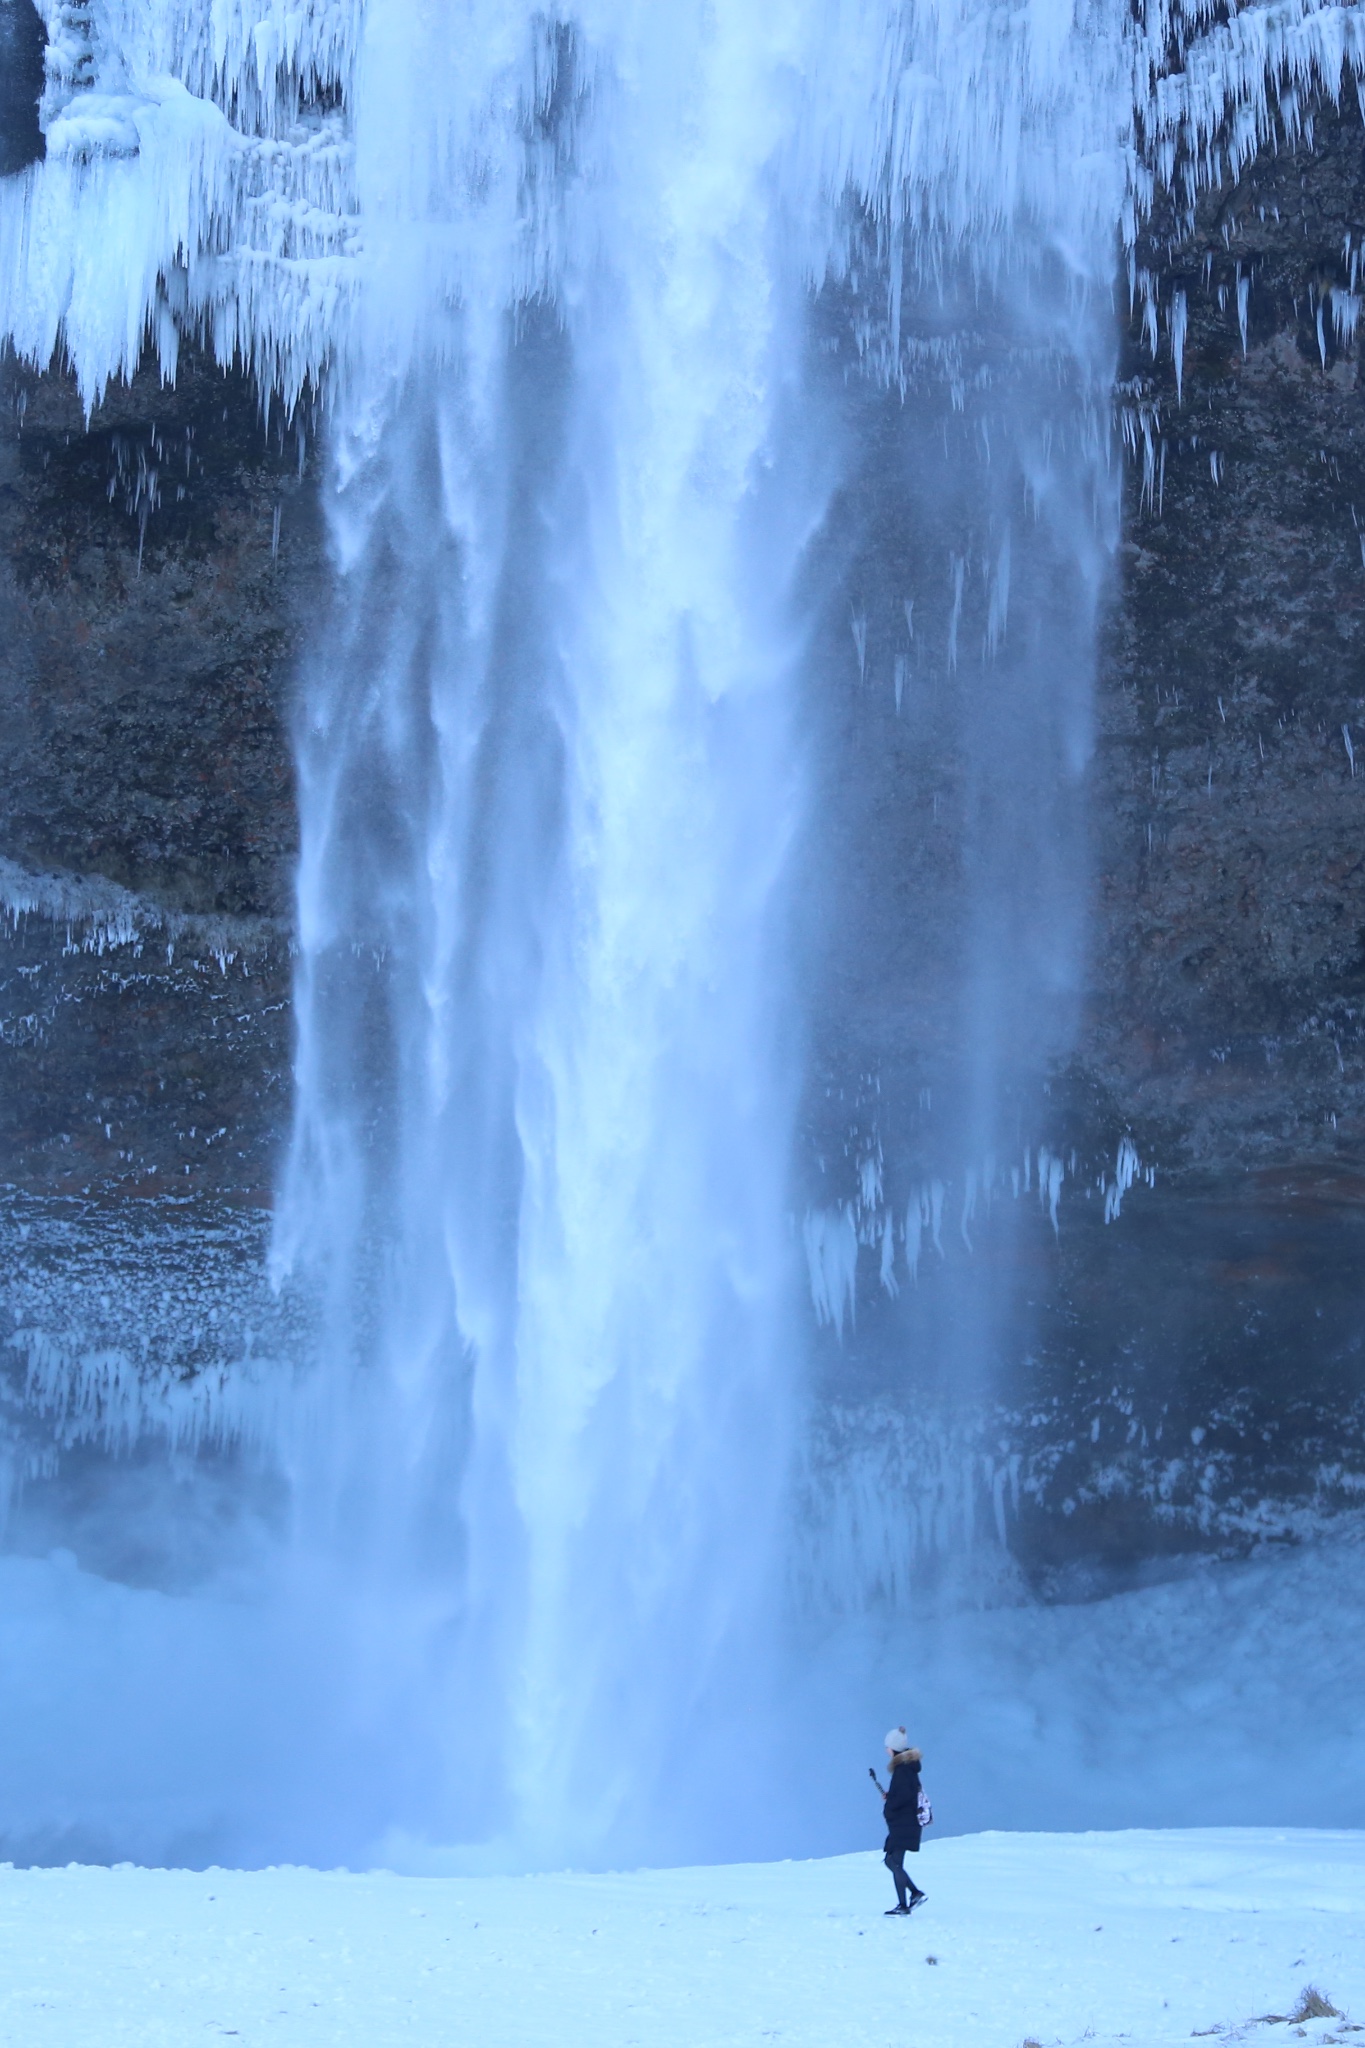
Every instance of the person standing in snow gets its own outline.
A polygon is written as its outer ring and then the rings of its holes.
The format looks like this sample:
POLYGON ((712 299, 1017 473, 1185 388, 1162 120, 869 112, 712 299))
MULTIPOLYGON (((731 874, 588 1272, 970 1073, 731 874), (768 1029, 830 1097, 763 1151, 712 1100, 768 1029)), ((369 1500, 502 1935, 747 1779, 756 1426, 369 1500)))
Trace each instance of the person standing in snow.
MULTIPOLYGON (((883 1797, 883 1812, 888 1831, 884 1848, 884 1862, 892 1875, 897 1895, 897 1905, 887 1910, 888 1915, 909 1915, 927 1896, 905 1872, 904 1854, 918 1852, 921 1841, 920 1802, 921 1784, 921 1751, 910 1746, 904 1726, 890 1730, 884 1740, 890 1764, 890 1780, 883 1797)), ((870 1773, 880 1792, 882 1788, 874 1773, 870 1773)))

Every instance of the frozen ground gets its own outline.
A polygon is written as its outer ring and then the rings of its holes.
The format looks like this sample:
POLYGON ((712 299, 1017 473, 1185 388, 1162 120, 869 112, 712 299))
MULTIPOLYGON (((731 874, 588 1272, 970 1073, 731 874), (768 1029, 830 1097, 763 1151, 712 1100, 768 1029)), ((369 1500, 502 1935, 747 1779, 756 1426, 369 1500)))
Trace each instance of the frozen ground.
POLYGON ((813 1862, 548 1877, 363 1876, 307 1870, 168 1872, 132 1868, 0 1869, 0 2043, 33 2048, 160 2048, 227 2038, 288 2048, 422 2046, 426 2048, 704 2048, 772 2042, 811 2048, 974 2047, 1125 2040, 1149 2048, 1206 2034, 1255 2043, 1353 2041, 1365 2012, 1365 1833, 1262 1830, 1193 1830, 1079 1835, 991 1834, 932 1842, 919 1859, 929 1903, 908 1921, 882 1917, 890 1884, 874 1853, 813 1862), (1342 2011, 1296 2025, 1294 2015, 1309 1985, 1342 2011))

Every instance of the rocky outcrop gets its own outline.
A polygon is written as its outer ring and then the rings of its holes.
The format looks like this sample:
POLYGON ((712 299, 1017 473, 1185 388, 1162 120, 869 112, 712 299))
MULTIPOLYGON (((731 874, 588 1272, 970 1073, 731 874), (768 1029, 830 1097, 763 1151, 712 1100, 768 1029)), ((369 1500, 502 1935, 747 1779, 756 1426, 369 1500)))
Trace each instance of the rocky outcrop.
POLYGON ((1096 809, 1101 885, 1092 992, 1081 1057, 1169 1167, 1187 1174, 1316 1169, 1353 1172, 1365 1145, 1365 753, 1357 760, 1365 715, 1365 420, 1356 319, 1365 219, 1365 158, 1359 114, 1322 110, 1300 150, 1259 158, 1236 186, 1205 198, 1191 234, 1151 241, 1140 253, 1160 279, 1163 351, 1154 365, 1135 334, 1126 345, 1124 416, 1137 459, 1131 465, 1119 588, 1102 676, 1096 809), (1187 325, 1179 380, 1169 336, 1183 303, 1187 325))
MULTIPOLYGON (((1365 759, 1357 756, 1365 720, 1365 404, 1356 318, 1365 217, 1365 150, 1358 108, 1319 109, 1297 149, 1263 153, 1236 184, 1205 196, 1191 230, 1158 218, 1138 259, 1157 280, 1160 350, 1154 363, 1135 317, 1125 345, 1122 402, 1131 451, 1119 575, 1102 663, 1094 799, 1098 900, 1088 1002, 1065 1095, 1069 1141, 1092 1160, 1125 1129, 1159 1172, 1159 1198, 1139 1188, 1113 1232, 1088 1215, 1058 1246, 1056 1284, 1039 1332, 1053 1374, 1085 1387, 1119 1424, 1121 1456, 1109 1446, 1087 1474, 1073 1447, 1060 1497, 1099 1555, 1129 1551, 1145 1506, 1159 1515, 1168 1541, 1227 1540, 1261 1499, 1323 1507, 1354 1504, 1365 1468, 1365 1371, 1358 1276, 1365 1229, 1365 759), (1149 1438, 1162 1418, 1185 1468, 1172 1482, 1124 1443, 1135 1415, 1149 1438), (1172 342, 1186 321, 1179 369, 1172 342)), ((1034 1538, 1055 1557, 1057 1527, 1034 1538)))
POLYGON ((44 29, 32 0, 0 0, 0 176, 16 174, 44 155, 44 141, 39 122, 38 104, 44 81, 44 29))
POLYGON ((5 855, 34 867, 98 873, 171 909, 255 917, 287 915, 295 831, 286 725, 288 688, 303 623, 315 610, 321 543, 308 459, 312 418, 306 406, 286 424, 277 408, 265 417, 252 383, 187 350, 171 387, 149 365, 127 388, 114 386, 87 423, 70 379, 5 363, 0 398, 8 428, 0 449, 0 801, 5 855))
POLYGON ((178 1190, 265 1204, 288 1111, 291 867, 295 828, 286 716, 299 635, 316 609, 322 545, 308 458, 310 415, 265 417, 250 381, 189 354, 172 389, 149 368, 85 419, 69 379, 5 363, 0 399, 9 428, 0 450, 0 896, 9 934, 0 953, 0 1040, 6 1072, 0 1105, 5 1180, 32 1193, 147 1195, 173 1178, 178 1190))
MULTIPOLYGON (((1041 1096, 1005 1097, 1014 1150, 994 1161, 994 1189, 935 1135, 932 1117, 973 1018, 940 1014, 939 990, 959 985, 969 905, 962 881, 973 772, 960 739, 962 683, 940 673, 908 716, 890 654, 902 590, 934 537, 888 506, 928 469, 936 506, 950 505, 951 478, 892 415, 844 523, 856 576, 890 591, 853 666, 845 598, 832 618, 825 659, 851 679, 829 731, 821 817, 857 821, 835 845, 840 906, 828 950, 838 985, 808 1115, 814 1200, 850 1205, 859 1234, 857 1325, 825 1330, 823 1367, 841 1444, 875 1443, 874 1468, 958 1531, 998 1507, 1016 1551, 1042 1585, 1108 1584, 1154 1558, 1282 1536, 1359 1501, 1365 1470, 1365 1367, 1358 1282, 1365 1206, 1365 434, 1358 327, 1365 156, 1355 102, 1316 110, 1294 145, 1263 152, 1237 183, 1204 196, 1192 222, 1159 214, 1136 252, 1133 302, 1122 333, 1116 437, 1125 443, 1123 530, 1106 606, 1086 804, 1092 881, 1086 963, 1060 1057, 1041 1096), (941 1233, 926 1220, 915 1285, 897 1247, 893 1296, 879 1284, 883 1231, 932 1174, 943 1177, 941 1233), (1062 1177, 1058 1228, 1024 1181, 1042 1142, 1062 1177), (891 1472, 885 1444, 913 1442, 913 1471, 891 1472)), ((1004 700, 984 746, 1009 764, 975 800, 987 834, 1023 749, 1004 700)), ((1076 820, 1058 814, 1028 850, 1036 869, 1076 867, 1076 820)), ((1003 1064, 1038 1003, 1011 1004, 1012 968, 990 998, 1003 1064)), ((1006 965, 1031 899, 1026 876, 992 945, 1006 965)), ((1052 915, 1074 908, 1055 878, 1052 915)))

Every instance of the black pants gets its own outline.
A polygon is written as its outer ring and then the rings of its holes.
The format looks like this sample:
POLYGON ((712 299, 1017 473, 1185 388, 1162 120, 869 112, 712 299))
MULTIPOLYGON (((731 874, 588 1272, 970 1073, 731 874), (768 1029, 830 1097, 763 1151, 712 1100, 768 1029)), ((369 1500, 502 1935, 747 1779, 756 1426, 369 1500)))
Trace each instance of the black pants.
POLYGON ((884 1863, 891 1872, 896 1889, 898 1904, 903 1907, 907 1904, 907 1897, 916 1898, 924 1896, 905 1870, 904 1863, 905 1849, 888 1849, 884 1855, 884 1863))

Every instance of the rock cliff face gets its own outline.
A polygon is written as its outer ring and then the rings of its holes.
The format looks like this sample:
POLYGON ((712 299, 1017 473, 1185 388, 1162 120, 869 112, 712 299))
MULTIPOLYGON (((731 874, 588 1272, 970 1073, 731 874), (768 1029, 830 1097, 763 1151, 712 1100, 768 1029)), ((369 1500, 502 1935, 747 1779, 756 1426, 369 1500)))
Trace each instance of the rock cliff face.
MULTIPOLYGON (((830 1513, 849 1460, 939 1528, 992 1519, 1035 1582, 1065 1593, 1150 1567, 1152 1558, 1288 1532, 1355 1498, 1365 1467, 1365 1379, 1357 1283, 1365 1212, 1365 436, 1355 323, 1365 212, 1365 156, 1357 113, 1324 109, 1302 137, 1202 203, 1192 230, 1158 219, 1138 256, 1155 304, 1155 357, 1140 292, 1123 342, 1118 431, 1128 444, 1123 535, 1107 607, 1088 798, 1066 829, 1090 838, 1094 883, 1085 987, 1044 1099, 1020 1107, 1021 1127, 1067 1164, 1057 1233, 1037 1196, 1001 1196, 995 1221, 893 1299, 878 1288, 876 1247, 862 1248, 857 1329, 821 1338, 829 1427, 809 1480, 830 1513), (991 1374, 964 1402, 933 1363, 965 1334, 991 1374), (1104 1221, 1123 1139, 1154 1172, 1104 1221)), ((155 1332, 156 1370, 191 1375, 277 1316, 256 1277, 288 1107, 290 867, 294 837, 287 719, 300 638, 326 611, 310 415, 264 419, 249 383, 187 354, 173 391, 147 371, 85 421, 64 375, 3 366, 0 504, 0 1157, 10 1246, 26 1245, 7 1323, 32 1391, 43 1340, 90 1353, 132 1315, 155 1332), (204 1307, 188 1318, 162 1299, 158 1243, 204 1307)), ((915 1089, 933 1020, 923 1001, 925 955, 899 941, 953 850, 889 685, 874 702, 857 673, 832 724, 828 775, 863 822, 849 859, 880 908, 856 929, 862 981, 835 976, 821 1079, 844 1104, 844 1166, 878 1130, 887 1188, 914 1165, 895 1131, 894 1099, 915 1089)), ((870 1584, 922 1566, 928 1533, 898 1559, 865 1559, 870 1584)), ((811 1112, 812 1157, 839 1124, 811 1112)))
MULTIPOLYGON (((13 1425, 4 1464, 27 1481, 11 1522, 11 1541, 72 1541, 69 1490, 81 1494, 82 1439, 136 1434, 143 1380, 150 1398, 282 1345, 289 1311, 263 1279, 270 1195, 289 1118, 290 869, 295 833, 287 723, 290 678, 304 621, 316 613, 322 550, 304 414, 287 431, 264 418, 247 378, 223 375, 191 353, 173 390, 148 370, 85 419, 67 377, 0 364, 0 371, 0 955, 0 1236, 10 1277, 0 1316, 13 1425), (53 1434, 67 1453, 53 1474, 53 1434)), ((90 1554, 117 1563, 128 1546, 114 1515, 90 1554)))
MULTIPOLYGON (((827 1383, 845 1407, 836 1437, 863 1443, 888 1486, 937 1470, 935 1511, 961 1527, 992 1493, 1016 1554, 1043 1585, 1101 1584, 1165 1553, 1253 1541, 1358 1500, 1365 1463, 1365 1371, 1360 1324, 1365 980, 1365 618, 1365 434, 1356 315, 1365 188, 1361 122, 1356 107, 1320 109, 1295 148, 1261 156, 1237 184, 1206 196, 1191 227, 1159 217, 1137 253, 1138 290, 1122 336, 1117 432, 1127 444, 1122 539, 1106 605, 1087 803, 1093 884, 1083 985, 1044 1099, 1018 1103, 1019 1147, 1044 1141, 1064 1168, 1058 1234, 1035 1200, 978 1205, 967 1259, 962 1174, 945 1192, 944 1261, 926 1252, 916 1286, 892 1301, 877 1288, 876 1216, 861 1251, 858 1329, 827 1337, 827 1383), (1109 1222, 1124 1139, 1157 1184, 1138 1178, 1109 1222), (936 1359, 983 1376, 962 1397, 936 1359)), ((833 736, 830 789, 864 788, 863 838, 846 862, 857 927, 834 947, 849 1001, 823 1048, 823 1079, 845 1122, 812 1108, 814 1141, 838 1160, 833 1197, 859 1208, 852 1167, 873 1155, 895 1205, 923 1164, 924 1045, 945 1034, 923 992, 954 934, 956 848, 941 821, 962 805, 950 747, 919 744, 883 680, 877 694, 853 689, 833 736)))
POLYGON ((0 0, 0 176, 15 174, 44 155, 44 141, 38 119, 38 104, 44 81, 44 48, 46 40, 41 20, 31 0, 0 0))
POLYGON ((1103 691, 1100 769, 1101 925, 1086 1057, 1169 1158, 1187 1172, 1349 1170, 1362 1151, 1360 1029, 1365 988, 1365 759, 1355 760, 1365 702, 1365 428, 1355 327, 1365 188, 1359 118, 1320 110, 1310 148, 1258 162, 1238 186, 1205 201, 1192 236, 1141 252, 1162 274, 1166 319, 1182 300, 1187 320, 1181 391, 1169 358, 1154 372, 1135 343, 1127 349, 1126 420, 1148 467, 1135 465, 1103 691))
MULTIPOLYGON (((1365 1379, 1358 1275, 1365 1242, 1365 759, 1356 758, 1365 710, 1365 422, 1356 316, 1365 210, 1365 154, 1355 105, 1318 110, 1297 150, 1262 155, 1237 184, 1206 197, 1190 234, 1158 219, 1139 257, 1159 279, 1163 350, 1156 366, 1135 332, 1125 344, 1123 416, 1133 449, 1118 581, 1101 675, 1094 809, 1099 892, 1090 992, 1068 1097, 1078 1127, 1130 1128, 1143 1157, 1159 1162, 1159 1193, 1137 1190, 1122 1220, 1128 1239, 1063 1248, 1051 1344, 1086 1361, 1097 1404, 1113 1396, 1183 1438, 1184 1473, 1169 1486, 1176 1528, 1256 1527, 1257 1498, 1347 1504, 1365 1466, 1365 1379), (1186 328, 1180 376, 1169 343, 1183 306, 1186 328)), ((1127 1542, 1135 1497, 1116 1485, 1106 1503, 1091 1484, 1084 1510, 1101 1549, 1127 1542)), ((1130 1430, 1110 1400, 1103 1441, 1130 1430)))
POLYGON ((173 390, 148 370, 85 421, 68 380, 5 364, 0 401, 8 427, 0 453, 0 883, 10 929, 2 964, 7 1080, 0 1106, 7 1180, 36 1193, 146 1190, 147 1177, 173 1175, 190 1191, 266 1200, 287 1103, 290 870, 295 831, 287 728, 288 687, 303 621, 315 610, 321 551, 304 416, 284 428, 264 418, 249 384, 189 357, 173 390))

